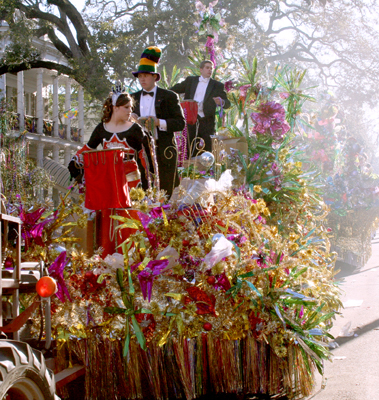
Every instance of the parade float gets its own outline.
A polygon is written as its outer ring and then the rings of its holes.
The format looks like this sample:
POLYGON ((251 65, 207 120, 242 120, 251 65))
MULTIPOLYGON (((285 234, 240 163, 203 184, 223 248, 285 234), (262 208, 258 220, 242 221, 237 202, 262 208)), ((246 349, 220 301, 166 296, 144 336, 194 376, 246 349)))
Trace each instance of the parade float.
MULTIPOLYGON (((303 398, 311 393, 316 370, 322 373, 324 360, 329 358, 328 343, 333 317, 341 306, 338 289, 333 280, 336 255, 330 251, 330 233, 325 225, 327 210, 314 170, 303 168, 302 155, 294 144, 296 126, 304 102, 312 99, 300 88, 305 73, 285 68, 276 70, 271 84, 261 82, 256 59, 251 64, 242 60, 239 79, 226 84, 233 108, 219 118, 223 123, 214 139, 214 153, 201 153, 201 143, 194 144, 199 150, 198 156, 181 168, 182 183, 168 202, 155 187, 147 191, 134 187, 129 193, 133 206, 113 216, 115 244, 114 253, 105 255, 98 247, 91 256, 80 248, 76 229, 83 228, 94 213, 84 207, 84 193, 78 204, 66 195, 56 208, 48 202, 26 206, 24 193, 5 202, 8 211, 22 219, 23 260, 42 261, 57 284, 58 290, 51 300, 52 331, 56 344, 56 369, 60 370, 75 362, 85 366, 85 399, 193 398, 215 394, 262 395, 272 397, 303 398), (232 146, 242 142, 243 146, 238 150, 232 146)), ((36 312, 32 330, 37 337, 43 330, 36 312)), ((13 261, 13 249, 11 245, 2 252, 8 265, 13 261)), ((25 307, 33 301, 32 295, 25 295, 23 303, 25 307)), ((63 390, 59 395, 64 398, 69 395, 63 390)))
MULTIPOLYGON (((85 192, 78 201, 70 197, 71 187, 57 206, 41 199, 43 178, 28 186, 28 190, 16 194, 11 180, 25 178, 26 171, 13 169, 12 157, 27 150, 24 141, 15 147, 2 166, 8 173, 4 204, 8 212, 22 220, 23 260, 42 262, 49 274, 57 283, 57 292, 51 299, 52 336, 55 342, 55 368, 57 372, 77 362, 85 367, 85 399, 192 399, 222 394, 276 398, 301 399, 313 392, 315 372, 323 373, 323 362, 329 358, 328 343, 334 317, 340 308, 339 291, 333 279, 336 254, 331 252, 330 239, 332 235, 325 221, 329 210, 323 199, 322 182, 297 146, 298 124, 302 122, 302 107, 305 102, 314 100, 303 87, 304 72, 278 66, 268 78, 268 72, 261 73, 255 59, 250 63, 245 60, 236 61, 234 78, 224 84, 233 107, 226 111, 220 108, 217 133, 213 139, 213 153, 203 152, 201 140, 190 144, 198 155, 189 161, 186 156, 186 131, 177 135, 175 143, 179 148, 181 183, 169 201, 155 185, 145 192, 139 188, 130 189, 128 195, 133 207, 114 211, 109 236, 114 247, 111 253, 96 245, 97 219, 95 211, 85 208, 85 192), (87 229, 86 238, 95 236, 93 248, 80 246, 80 232, 87 229)), ((197 8, 200 14, 199 33, 207 36, 206 48, 208 55, 216 61, 217 32, 223 24, 219 14, 197 2, 197 8)), ((11 267, 16 259, 11 241, 2 251, 5 269, 11 267)), ((32 335, 43 337, 45 329, 37 311, 33 317, 32 335)), ((26 309, 34 300, 34 294, 25 294, 21 302, 26 309)), ((69 398, 68 392, 61 388, 60 397, 69 398)))

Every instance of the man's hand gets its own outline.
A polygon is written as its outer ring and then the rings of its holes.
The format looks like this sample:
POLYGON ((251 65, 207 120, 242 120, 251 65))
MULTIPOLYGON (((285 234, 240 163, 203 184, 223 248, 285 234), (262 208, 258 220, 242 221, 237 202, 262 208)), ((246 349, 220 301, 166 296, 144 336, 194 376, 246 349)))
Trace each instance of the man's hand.
POLYGON ((149 117, 152 118, 154 121, 154 125, 157 127, 159 127, 160 123, 159 119, 156 117, 149 117))
POLYGON ((153 116, 148 116, 145 122, 145 127, 149 130, 151 127, 153 123, 155 127, 159 127, 160 124, 159 119, 153 116))
POLYGON ((213 97, 213 99, 215 102, 217 106, 221 106, 223 104, 223 100, 219 97, 213 97))

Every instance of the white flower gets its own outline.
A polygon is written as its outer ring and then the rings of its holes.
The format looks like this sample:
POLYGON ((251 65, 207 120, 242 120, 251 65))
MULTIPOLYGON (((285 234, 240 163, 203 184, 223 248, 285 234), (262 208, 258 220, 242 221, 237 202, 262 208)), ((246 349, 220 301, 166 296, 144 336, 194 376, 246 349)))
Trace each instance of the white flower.
POLYGON ((124 264, 124 259, 123 255, 118 253, 115 253, 111 255, 107 255, 104 260, 104 262, 110 266, 112 270, 116 270, 119 268, 123 268, 124 264))

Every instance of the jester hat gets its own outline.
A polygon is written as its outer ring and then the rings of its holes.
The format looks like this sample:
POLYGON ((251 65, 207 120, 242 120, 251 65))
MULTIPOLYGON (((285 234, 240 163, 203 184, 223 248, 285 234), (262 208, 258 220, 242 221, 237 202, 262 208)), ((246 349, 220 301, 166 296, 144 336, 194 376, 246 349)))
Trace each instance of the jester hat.
POLYGON ((131 73, 137 78, 139 73, 145 73, 156 74, 158 77, 157 81, 159 81, 161 77, 157 70, 157 66, 159 62, 161 55, 161 51, 158 47, 154 46, 150 46, 144 50, 141 56, 138 68, 138 70, 131 73))

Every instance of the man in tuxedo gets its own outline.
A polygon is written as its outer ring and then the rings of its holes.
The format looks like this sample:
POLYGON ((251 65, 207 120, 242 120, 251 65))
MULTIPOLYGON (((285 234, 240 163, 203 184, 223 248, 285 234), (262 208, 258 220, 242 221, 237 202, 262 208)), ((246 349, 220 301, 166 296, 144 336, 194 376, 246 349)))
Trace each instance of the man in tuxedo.
POLYGON ((214 66, 213 62, 209 60, 201 61, 200 68, 200 72, 201 76, 189 76, 183 81, 173 86, 171 90, 179 94, 184 93, 184 99, 192 99, 198 102, 198 116, 196 125, 188 125, 188 131, 189 145, 194 148, 193 141, 195 138, 197 129, 197 136, 203 139, 205 143, 204 151, 212 151, 212 145, 211 137, 215 132, 215 121, 216 107, 221 106, 225 109, 230 107, 230 103, 225 92, 223 83, 211 78, 214 66))
POLYGON ((131 94, 134 100, 134 108, 133 112, 139 117, 150 117, 150 121, 154 120, 154 136, 156 140, 156 152, 159 172, 160 188, 166 191, 170 197, 174 188, 180 183, 177 172, 177 150, 174 141, 174 132, 183 130, 185 125, 185 121, 178 95, 171 91, 157 87, 157 83, 160 79, 160 75, 157 71, 157 66, 161 53, 159 47, 151 46, 144 51, 141 57, 138 70, 132 74, 138 79, 143 90, 131 94))

